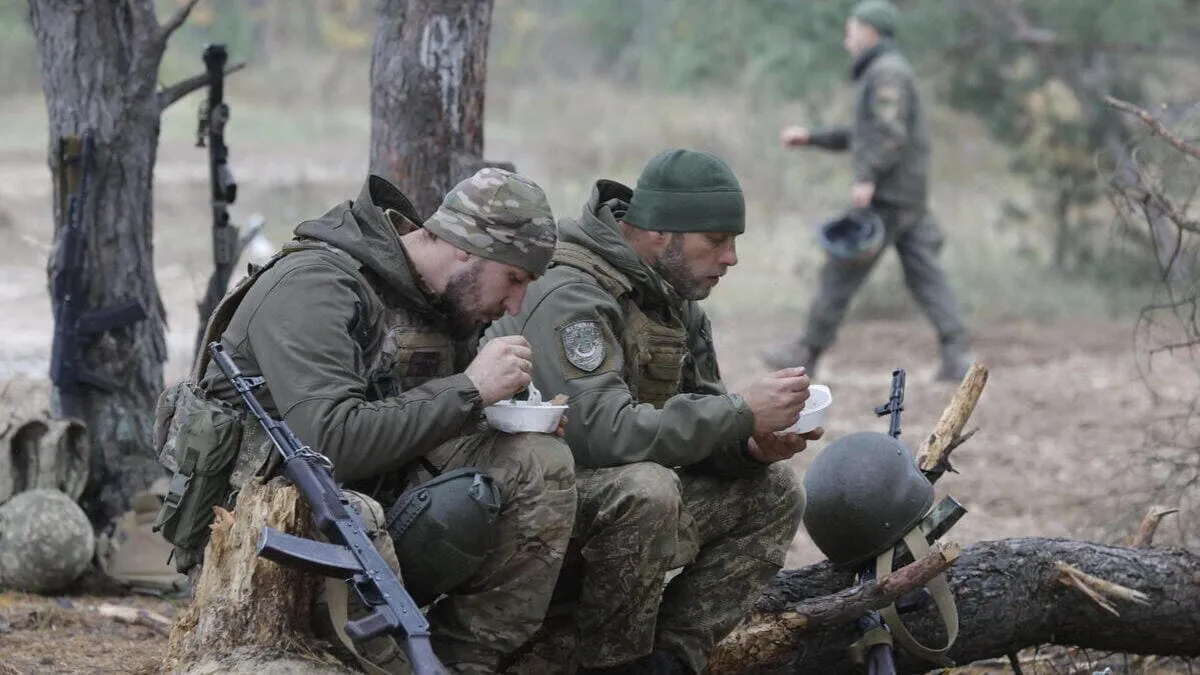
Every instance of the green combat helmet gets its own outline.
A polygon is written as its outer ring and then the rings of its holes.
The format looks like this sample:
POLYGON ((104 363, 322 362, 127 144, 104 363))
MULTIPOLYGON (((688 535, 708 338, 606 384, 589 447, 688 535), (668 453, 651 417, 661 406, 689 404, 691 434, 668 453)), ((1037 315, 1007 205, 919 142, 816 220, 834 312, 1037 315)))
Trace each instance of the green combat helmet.
MULTIPOLYGON (((803 519, 804 527, 815 544, 838 569, 854 569, 858 583, 891 575, 895 558, 910 552, 914 560, 930 553, 929 541, 943 534, 966 511, 950 496, 935 508, 933 483, 945 469, 939 468, 927 473, 920 470, 907 447, 900 440, 900 413, 903 409, 904 370, 894 370, 889 403, 874 410, 879 415, 892 414, 888 433, 855 432, 836 439, 821 451, 805 474, 804 485, 807 501, 803 519)), ((958 630, 957 609, 944 572, 927 583, 916 603, 932 598, 947 634, 945 646, 931 649, 916 640, 901 621, 898 602, 860 618, 857 625, 861 636, 850 648, 851 657, 858 663, 879 658, 878 649, 890 660, 893 639, 911 654, 942 665, 952 665, 945 655, 955 641, 958 630)))
POLYGON ((402 494, 387 512, 387 528, 393 540, 405 585, 418 605, 424 606, 471 577, 498 543, 497 520, 502 496, 491 478, 477 469, 465 467, 447 472, 402 494))
POLYGON ((882 220, 874 210, 869 209, 851 209, 818 225, 818 240, 822 248, 834 259, 847 264, 858 264, 867 262, 874 258, 885 245, 885 228, 882 220))
POLYGON ((807 503, 803 519, 806 530, 813 541, 832 563, 839 567, 856 567, 874 558, 900 541, 908 531, 918 524, 933 504, 934 487, 920 472, 903 443, 885 433, 864 431, 845 435, 830 443, 814 460, 804 479, 807 503))

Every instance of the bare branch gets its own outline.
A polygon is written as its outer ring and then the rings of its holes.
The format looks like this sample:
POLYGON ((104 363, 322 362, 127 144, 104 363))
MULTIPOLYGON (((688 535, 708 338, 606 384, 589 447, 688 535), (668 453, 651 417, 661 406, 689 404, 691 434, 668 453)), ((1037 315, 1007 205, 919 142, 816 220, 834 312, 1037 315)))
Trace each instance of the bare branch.
MULTIPOLYGON (((208 73, 201 73, 178 82, 162 89, 158 93, 160 109, 164 110, 188 94, 201 88, 208 82, 208 73)), ((230 65, 225 69, 224 74, 229 75, 246 67, 246 61, 230 65)))
POLYGON ((134 625, 140 625, 151 629, 158 634, 164 636, 170 636, 172 620, 158 613, 148 610, 105 603, 100 605, 96 611, 102 616, 113 619, 119 622, 134 625))
POLYGON ((194 7, 198 4, 199 0, 187 0, 187 3, 176 11, 167 22, 159 27, 157 39, 160 44, 164 47, 173 33, 180 28, 187 19, 194 7))
POLYGON ((1156 118, 1143 108, 1110 96, 1105 96, 1104 100, 1111 106, 1127 113, 1135 115, 1153 131, 1178 150, 1196 159, 1200 159, 1200 147, 1188 143, 1180 138, 1167 128, 1156 118))
POLYGON ((802 601, 787 611, 776 613, 755 612, 742 625, 720 643, 710 659, 709 668, 712 672, 738 672, 737 661, 749 650, 763 663, 771 662, 794 651, 798 634, 848 623, 872 610, 884 607, 906 593, 924 585, 950 567, 961 554, 961 548, 954 542, 937 542, 928 555, 893 572, 885 577, 832 594, 802 601))
MULTIPOLYGON (((1121 191, 1126 198, 1139 204, 1144 208, 1151 207, 1158 210, 1182 230, 1194 233, 1200 234, 1200 220, 1187 218, 1177 206, 1166 196, 1156 191, 1134 186, 1116 186, 1117 190, 1121 191)), ((1148 219, 1152 216, 1143 214, 1148 219)))
POLYGON ((1135 548, 1150 547, 1155 533, 1163 517, 1171 514, 1178 513, 1180 509, 1169 508, 1158 506, 1152 506, 1141 523, 1139 528, 1130 545, 1131 547, 1135 548))
POLYGON ((971 365, 950 402, 944 410, 934 430, 922 443, 917 452, 917 463, 922 471, 931 471, 943 466, 947 462, 950 451, 963 443, 970 436, 962 437, 962 430, 976 406, 986 384, 988 376, 988 369, 976 361, 971 365))

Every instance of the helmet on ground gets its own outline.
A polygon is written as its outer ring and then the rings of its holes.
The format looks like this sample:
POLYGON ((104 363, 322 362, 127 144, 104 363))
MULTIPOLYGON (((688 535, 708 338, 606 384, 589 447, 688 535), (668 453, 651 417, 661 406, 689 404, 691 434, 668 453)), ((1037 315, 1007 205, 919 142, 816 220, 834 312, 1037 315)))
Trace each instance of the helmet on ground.
POLYGON ((831 443, 816 457, 803 479, 808 502, 802 520, 811 539, 833 564, 840 567, 859 566, 898 543, 923 517, 933 504, 934 488, 919 470, 908 450, 900 441, 884 433, 872 432, 856 432, 841 437, 831 443))
POLYGON ((818 240, 823 249, 831 256, 837 260, 848 263, 861 263, 872 259, 883 247, 885 239, 885 228, 882 220, 873 209, 851 209, 822 223, 818 228, 818 240))
POLYGON ((498 543, 499 535, 496 523, 501 504, 501 493, 490 477, 477 469, 466 467, 443 473, 432 480, 405 492, 387 512, 387 528, 392 537, 404 582, 417 604, 423 606, 473 576, 498 543))
POLYGON ((89 566, 95 550, 95 539, 92 526, 83 510, 67 495, 59 490, 39 488, 22 492, 0 506, 0 586, 31 593, 53 593, 62 591, 72 584, 89 566))

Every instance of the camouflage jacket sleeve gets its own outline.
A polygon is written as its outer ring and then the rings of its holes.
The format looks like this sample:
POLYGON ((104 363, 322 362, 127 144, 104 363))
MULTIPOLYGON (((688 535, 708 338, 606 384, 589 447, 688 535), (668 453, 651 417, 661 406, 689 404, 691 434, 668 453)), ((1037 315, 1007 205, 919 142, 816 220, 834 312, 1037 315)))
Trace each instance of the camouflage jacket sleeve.
MULTIPOLYGON (((698 303, 689 301, 684 305, 684 321, 688 329, 689 351, 691 355, 689 371, 685 372, 683 390, 687 393, 714 395, 725 395, 727 391, 722 379, 717 359, 710 321, 698 303)), ((747 449, 747 437, 714 449, 712 453, 691 468, 698 471, 736 477, 749 475, 762 470, 767 466, 749 456, 747 449)))
POLYGON ((859 182, 877 183, 880 176, 888 171, 900 157, 908 136, 907 120, 912 106, 910 83, 903 73, 890 70, 880 70, 869 75, 870 79, 863 84, 864 89, 859 110, 853 154, 853 168, 855 180, 859 182))
POLYGON ((810 131, 809 145, 819 148, 832 151, 844 151, 850 148, 851 129, 847 124, 838 126, 818 128, 810 131))
POLYGON ((695 464, 720 449, 748 438, 753 428, 753 416, 741 397, 714 390, 710 393, 681 393, 669 399, 661 409, 635 402, 622 376, 624 360, 618 336, 623 332, 623 317, 615 299, 581 274, 548 290, 543 296, 526 298, 528 310, 522 313, 523 323, 506 318, 490 335, 521 333, 532 343, 534 354, 534 382, 546 398, 562 392, 570 396, 566 439, 580 467, 597 467, 651 461, 674 467, 695 464), (564 336, 596 336, 596 340, 582 349, 598 348, 601 352, 598 362, 580 362, 588 371, 568 360, 564 336))
POLYGON ((365 304, 356 280, 332 265, 318 262, 289 269, 262 297, 245 330, 246 344, 230 346, 237 351, 252 353, 269 387, 271 402, 300 438, 325 454, 333 463, 338 481, 366 479, 397 468, 459 434, 469 424, 478 420, 480 399, 477 389, 464 374, 433 380, 394 397, 368 402, 363 349, 350 332, 355 320, 356 306, 365 304))

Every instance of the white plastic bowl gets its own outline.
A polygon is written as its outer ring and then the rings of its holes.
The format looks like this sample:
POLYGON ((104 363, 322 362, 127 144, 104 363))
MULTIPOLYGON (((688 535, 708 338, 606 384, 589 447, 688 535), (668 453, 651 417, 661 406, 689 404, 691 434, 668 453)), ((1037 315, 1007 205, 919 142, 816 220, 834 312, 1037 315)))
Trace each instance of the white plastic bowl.
POLYGON ((780 431, 779 433, 805 433, 813 430, 822 425, 827 411, 833 402, 833 398, 829 387, 824 385, 810 385, 809 391, 810 395, 796 422, 789 427, 780 431))
POLYGON ((504 400, 483 409, 490 426, 499 431, 509 433, 554 433, 568 405, 557 405, 541 404, 531 405, 523 401, 504 400))

